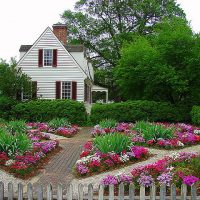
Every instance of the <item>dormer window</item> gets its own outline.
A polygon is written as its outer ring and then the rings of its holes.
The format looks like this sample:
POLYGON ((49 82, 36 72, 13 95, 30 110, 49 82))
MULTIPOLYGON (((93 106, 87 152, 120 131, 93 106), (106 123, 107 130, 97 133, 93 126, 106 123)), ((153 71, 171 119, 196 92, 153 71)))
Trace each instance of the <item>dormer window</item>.
POLYGON ((44 49, 44 66, 52 66, 53 58, 53 50, 51 49, 44 49))

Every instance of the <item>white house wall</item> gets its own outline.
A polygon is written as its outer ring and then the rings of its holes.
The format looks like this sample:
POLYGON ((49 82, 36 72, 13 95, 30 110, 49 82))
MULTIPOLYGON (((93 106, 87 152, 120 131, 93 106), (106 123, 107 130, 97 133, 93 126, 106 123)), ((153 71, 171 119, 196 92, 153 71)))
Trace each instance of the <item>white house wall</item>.
POLYGON ((55 81, 77 81, 77 101, 84 101, 84 80, 86 76, 77 64, 70 55, 60 43, 57 38, 53 34, 49 27, 40 39, 35 43, 31 49, 21 60, 18 65, 22 70, 22 71, 32 78, 32 81, 37 81, 37 88, 38 86, 37 96, 47 99, 55 99, 56 88, 55 81), (45 49, 49 49, 47 48, 53 49, 57 49, 57 67, 53 67, 49 66, 38 67, 38 49, 45 49))

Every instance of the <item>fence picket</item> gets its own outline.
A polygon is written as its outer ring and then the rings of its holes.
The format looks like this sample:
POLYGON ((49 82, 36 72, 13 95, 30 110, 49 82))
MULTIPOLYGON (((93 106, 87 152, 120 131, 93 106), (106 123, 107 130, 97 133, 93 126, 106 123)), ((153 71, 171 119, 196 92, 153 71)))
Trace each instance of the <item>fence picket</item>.
POLYGON ((170 190, 170 192, 171 200, 176 200, 176 185, 174 184, 172 184, 170 190))
POLYGON ((53 200, 53 194, 52 187, 51 183, 47 185, 47 200, 53 200))
POLYGON ((27 188, 27 199, 29 200, 33 200, 33 187, 31 183, 28 183, 27 188))
POLYGON ((134 200, 135 198, 135 187, 133 183, 132 182, 129 186, 129 200, 134 200))
POLYGON ((104 186, 102 185, 100 185, 99 188, 98 200, 103 200, 104 198, 104 186))
POLYGON ((166 185, 164 184, 163 183, 160 187, 160 200, 165 200, 166 198, 166 185))
POLYGON ((155 184, 153 184, 150 189, 150 199, 152 200, 156 200, 156 188, 155 184))
POLYGON ((114 200, 114 185, 109 185, 109 200, 114 200))
POLYGON ((181 200, 186 200, 187 198, 187 185, 183 184, 181 187, 181 200))
POLYGON ((57 189, 57 200, 62 200, 63 198, 63 185, 59 183, 57 189))
POLYGON ((19 183, 18 186, 18 200, 23 200, 23 187, 22 183, 19 183))
POLYGON ((38 184, 37 189, 37 200, 43 200, 43 188, 41 184, 38 184))
POLYGON ((88 186, 88 200, 93 200, 93 186, 94 185, 90 184, 88 186))
POLYGON ((140 200, 145 200, 145 187, 144 186, 140 186, 140 200))
POLYGON ((195 184, 194 183, 191 187, 191 200, 196 200, 197 198, 197 188, 195 184))
POLYGON ((14 196, 13 185, 10 181, 8 184, 8 200, 13 200, 14 196))
POLYGON ((119 186, 119 189, 118 200, 124 200, 124 185, 122 182, 119 186))
POLYGON ((73 198, 73 188, 72 184, 71 184, 67 186, 67 200, 72 200, 73 198))
POLYGON ((78 200, 83 200, 83 186, 84 185, 80 184, 78 186, 78 200))
POLYGON ((0 200, 3 200, 4 198, 4 184, 1 180, 0 185, 0 200))

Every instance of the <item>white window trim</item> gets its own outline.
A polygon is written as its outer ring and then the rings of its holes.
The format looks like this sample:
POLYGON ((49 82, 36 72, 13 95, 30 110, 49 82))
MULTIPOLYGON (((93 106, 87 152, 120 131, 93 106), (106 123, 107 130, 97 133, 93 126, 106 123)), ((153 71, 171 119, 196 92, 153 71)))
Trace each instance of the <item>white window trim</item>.
POLYGON ((61 89, 60 93, 61 95, 61 99, 63 99, 62 90, 63 86, 63 82, 70 82, 71 87, 70 92, 70 99, 72 99, 72 81, 61 81, 61 89))
POLYGON ((52 67, 53 65, 53 49, 51 48, 43 48, 43 66, 46 67, 52 67), (51 50, 52 52, 52 65, 44 65, 44 59, 45 61, 44 56, 44 54, 45 50, 51 50))

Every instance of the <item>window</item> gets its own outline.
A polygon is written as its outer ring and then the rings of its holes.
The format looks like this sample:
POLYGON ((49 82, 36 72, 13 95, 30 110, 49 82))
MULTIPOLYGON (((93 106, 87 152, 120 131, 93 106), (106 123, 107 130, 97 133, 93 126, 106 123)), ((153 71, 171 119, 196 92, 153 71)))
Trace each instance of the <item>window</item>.
POLYGON ((53 58, 53 53, 52 49, 44 49, 44 66, 52 66, 53 58))
POLYGON ((67 82, 62 82, 62 99, 71 99, 71 82, 65 81, 67 82))

